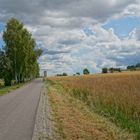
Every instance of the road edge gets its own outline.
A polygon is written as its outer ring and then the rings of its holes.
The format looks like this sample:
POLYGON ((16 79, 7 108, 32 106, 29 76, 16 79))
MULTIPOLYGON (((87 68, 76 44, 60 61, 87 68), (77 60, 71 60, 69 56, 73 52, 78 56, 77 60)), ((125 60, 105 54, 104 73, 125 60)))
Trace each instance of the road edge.
POLYGON ((54 135, 53 132, 54 132, 52 119, 51 114, 51 109, 47 93, 47 89, 45 85, 46 84, 44 84, 41 91, 39 102, 37 110, 35 119, 35 123, 32 137, 32 140, 51 140, 51 139, 53 140, 54 135))

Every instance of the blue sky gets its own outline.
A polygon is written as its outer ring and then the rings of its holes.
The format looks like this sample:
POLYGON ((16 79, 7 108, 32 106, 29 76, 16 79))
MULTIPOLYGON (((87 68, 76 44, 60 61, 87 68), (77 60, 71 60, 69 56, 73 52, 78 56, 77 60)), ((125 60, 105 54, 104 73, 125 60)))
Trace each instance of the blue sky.
MULTIPOLYGON (((2 32, 4 30, 5 26, 3 23, 0 23, 0 32, 2 32)), ((4 43, 1 37, 0 42, 0 49, 4 44, 4 43)))
POLYGON ((128 65, 131 65, 140 61, 140 2, 137 0, 86 0, 79 1, 71 0, 30 0, 30 3, 25 0, 20 1, 18 0, 13 0, 14 5, 10 2, 6 0, 0 0, 0 13, 1 11, 0 20, 0 48, 3 44, 2 37, 2 32, 6 23, 9 18, 14 17, 23 22, 25 26, 33 35, 35 39, 37 44, 44 52, 40 59, 37 61, 39 62, 41 71, 48 70, 49 75, 66 72, 69 74, 72 74, 78 72, 82 72, 83 68, 88 68, 92 73, 100 72, 103 67, 119 67, 124 68, 128 65))
POLYGON ((3 23, 0 23, 0 32, 3 31, 3 30, 5 26, 3 23))
POLYGON ((108 29, 113 28, 115 33, 116 34, 120 37, 122 37, 120 38, 126 37, 128 36, 130 32, 132 32, 135 28, 140 29, 140 17, 136 16, 126 16, 128 17, 119 18, 121 19, 110 20, 104 25, 102 26, 106 29, 108 29))
MULTIPOLYGON (((103 28, 107 30, 111 28, 115 31, 114 32, 118 37, 123 38, 128 36, 130 32, 131 32, 135 29, 140 29, 140 17, 136 16, 125 16, 127 17, 123 17, 118 19, 113 19, 109 20, 101 26, 103 27, 103 28)), ((85 26, 83 29, 86 35, 88 36, 93 35, 95 34, 94 29, 91 28, 92 25, 87 25, 89 26, 85 26)))

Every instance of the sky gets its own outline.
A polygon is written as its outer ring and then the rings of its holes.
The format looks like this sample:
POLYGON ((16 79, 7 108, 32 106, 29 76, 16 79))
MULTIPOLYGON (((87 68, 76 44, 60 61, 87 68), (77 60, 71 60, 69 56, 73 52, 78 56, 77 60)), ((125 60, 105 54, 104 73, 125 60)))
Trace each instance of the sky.
POLYGON ((128 65, 136 64, 136 63, 140 62, 140 0, 30 0, 30 2, 27 0, 12 0, 10 3, 9 0, 0 0, 0 48, 4 43, 2 40, 2 35, 7 21, 12 17, 14 17, 23 22, 25 26, 32 34, 36 41, 37 46, 43 50, 43 54, 38 61, 40 66, 41 71, 48 70, 49 75, 53 75, 65 72, 69 74, 73 74, 77 72, 82 73, 83 68, 88 68, 92 73, 96 73, 100 72, 103 67, 117 67, 124 68, 128 65))

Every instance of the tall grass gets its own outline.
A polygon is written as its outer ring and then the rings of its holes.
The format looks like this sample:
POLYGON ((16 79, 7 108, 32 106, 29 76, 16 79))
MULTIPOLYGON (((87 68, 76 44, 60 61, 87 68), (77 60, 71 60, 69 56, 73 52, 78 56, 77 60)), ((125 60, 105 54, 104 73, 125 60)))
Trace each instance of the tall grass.
POLYGON ((52 81, 56 81, 62 84, 62 85, 68 93, 86 103, 90 108, 107 117, 112 121, 116 123, 119 126, 129 131, 137 134, 137 139, 140 139, 140 72, 129 72, 131 73, 113 74, 96 75, 73 77, 59 77, 51 78, 52 81))

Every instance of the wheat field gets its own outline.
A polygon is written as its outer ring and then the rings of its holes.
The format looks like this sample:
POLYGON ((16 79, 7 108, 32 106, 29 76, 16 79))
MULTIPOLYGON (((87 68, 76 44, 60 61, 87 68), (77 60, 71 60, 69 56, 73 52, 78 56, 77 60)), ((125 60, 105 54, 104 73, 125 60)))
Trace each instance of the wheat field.
MULTIPOLYGON (((71 93, 72 90, 73 97, 74 96, 80 99, 81 99, 91 106, 95 107, 100 108, 100 112, 106 111, 104 112, 110 112, 111 117, 115 115, 119 123, 117 123, 122 125, 120 126, 131 131, 132 132, 137 132, 139 135, 140 131, 139 123, 140 121, 140 72, 138 71, 136 72, 117 73, 111 74, 99 74, 83 76, 78 76, 58 77, 54 77, 48 78, 52 81, 60 83, 65 89, 67 93, 71 93)), ((105 117, 107 115, 104 113, 105 117)))

